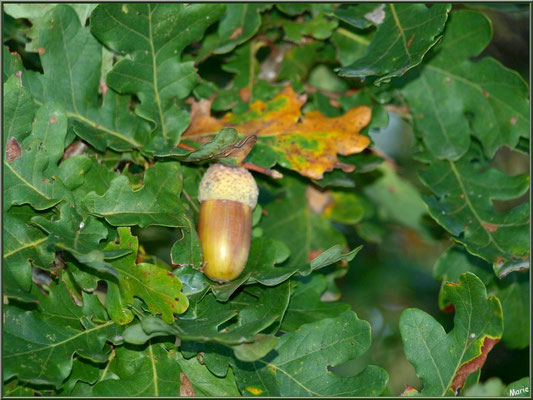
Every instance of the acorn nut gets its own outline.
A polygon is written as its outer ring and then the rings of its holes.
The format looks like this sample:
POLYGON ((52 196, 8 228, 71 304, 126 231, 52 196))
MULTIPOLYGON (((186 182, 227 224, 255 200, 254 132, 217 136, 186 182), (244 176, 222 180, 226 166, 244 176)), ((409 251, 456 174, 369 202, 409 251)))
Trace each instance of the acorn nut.
POLYGON ((203 252, 204 267, 203 271, 206 276, 213 280, 221 282, 230 281, 238 277, 244 268, 248 258, 251 238, 252 220, 252 210, 257 205, 258 191, 257 184, 249 171, 241 167, 233 167, 218 163, 209 167, 201 180, 198 194, 198 198, 201 203, 198 226, 198 232, 203 252))

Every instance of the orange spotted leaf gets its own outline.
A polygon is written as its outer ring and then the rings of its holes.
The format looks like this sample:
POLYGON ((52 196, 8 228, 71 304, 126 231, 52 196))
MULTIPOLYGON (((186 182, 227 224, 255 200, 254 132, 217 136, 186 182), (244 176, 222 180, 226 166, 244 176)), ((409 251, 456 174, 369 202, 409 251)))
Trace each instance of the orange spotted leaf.
POLYGON ((289 85, 269 102, 257 101, 251 104, 248 112, 237 115, 230 112, 219 120, 210 115, 210 100, 201 100, 192 104, 191 123, 182 138, 201 141, 203 136, 211 135, 224 127, 233 127, 242 135, 258 135, 258 141, 270 147, 277 155, 277 162, 282 166, 296 171, 305 176, 315 179, 321 179, 324 172, 337 168, 346 169, 346 165, 339 162, 337 155, 351 155, 363 151, 370 143, 369 138, 360 134, 361 129, 369 124, 371 117, 371 108, 364 106, 356 107, 339 117, 329 118, 317 111, 312 111, 302 115, 301 108, 306 100, 306 95, 297 95, 289 85))

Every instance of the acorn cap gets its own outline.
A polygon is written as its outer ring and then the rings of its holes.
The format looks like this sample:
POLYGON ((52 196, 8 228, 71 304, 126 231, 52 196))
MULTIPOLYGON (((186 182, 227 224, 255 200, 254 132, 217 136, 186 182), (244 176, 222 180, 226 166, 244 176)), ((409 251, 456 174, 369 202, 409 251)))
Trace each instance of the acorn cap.
POLYGON ((203 202, 209 200, 228 200, 235 201, 249 205, 252 209, 257 205, 258 191, 258 187, 251 173, 244 168, 229 166, 217 163, 209 167, 205 173, 200 183, 198 195, 198 201, 203 202))

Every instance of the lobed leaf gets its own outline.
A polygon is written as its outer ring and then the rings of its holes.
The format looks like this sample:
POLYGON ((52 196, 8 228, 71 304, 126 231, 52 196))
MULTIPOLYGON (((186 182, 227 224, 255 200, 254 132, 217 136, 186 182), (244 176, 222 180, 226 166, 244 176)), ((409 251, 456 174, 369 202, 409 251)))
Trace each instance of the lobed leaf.
POLYGON ((131 254, 115 259, 110 262, 112 266, 118 273, 118 280, 108 280, 108 289, 106 299, 106 307, 112 319, 120 325, 126 324, 132 321, 133 315, 129 308, 133 304, 134 296, 143 300, 152 314, 162 314, 162 320, 167 324, 171 324, 174 320, 174 313, 179 314, 184 312, 188 306, 188 299, 181 291, 181 283, 177 276, 162 268, 144 262, 137 264, 138 239, 132 235, 129 228, 121 227, 118 231, 118 242, 111 241, 106 245, 105 250, 110 251, 130 250, 131 254))
POLYGON ((29 204, 37 210, 45 210, 57 204, 65 197, 69 199, 70 195, 60 180, 56 179, 53 175, 57 169, 57 163, 62 156, 67 130, 67 118, 61 106, 55 103, 47 103, 40 108, 35 116, 31 134, 20 143, 16 136, 20 138, 26 135, 24 131, 28 128, 28 121, 22 124, 20 132, 10 132, 15 135, 8 140, 6 151, 8 156, 4 158, 5 182, 4 201, 8 208, 14 205, 29 204))
POLYGON ((72 369, 70 374, 67 379, 63 382, 62 387, 61 394, 69 395, 73 396, 73 390, 75 390, 76 386, 83 385, 94 385, 98 380, 100 373, 98 366, 101 365, 79 357, 75 357, 73 360, 72 369))
MULTIPOLYGON (((18 53, 9 51, 8 47, 5 44, 2 49, 3 63, 3 71, 2 82, 5 83, 9 80, 8 79, 23 70, 22 61, 21 57, 18 53)), ((7 97, 7 90, 4 91, 4 96, 7 97)))
POLYGON ((44 245, 49 249, 58 250, 64 250, 70 253, 81 263, 99 272, 110 274, 116 276, 117 272, 106 259, 112 258, 132 252, 129 250, 118 252, 103 252, 100 247, 100 241, 108 237, 108 229, 99 221, 95 218, 91 216, 84 218, 80 215, 72 205, 64 203, 60 210, 60 219, 56 221, 49 220, 41 216, 36 216, 31 219, 33 223, 49 234, 44 245))
POLYGON ((284 334, 272 353, 250 365, 237 361, 233 362, 235 374, 241 392, 249 396, 377 396, 384 390, 388 379, 387 373, 379 367, 369 366, 356 376, 348 377, 340 377, 330 372, 328 368, 358 357, 367 351, 370 346, 370 325, 365 321, 359 320, 354 312, 346 312, 335 318, 326 319, 302 326, 297 331, 284 334))
POLYGON ((189 225, 184 215, 179 197, 182 189, 181 172, 180 164, 176 162, 159 162, 145 170, 144 185, 138 190, 133 190, 126 175, 121 175, 112 180, 108 190, 103 195, 99 195, 94 192, 89 193, 83 200, 83 204, 91 214, 104 218, 113 226, 127 226, 138 225, 142 227, 153 225, 188 228, 189 225))
POLYGON ((478 56, 490 42, 492 35, 491 21, 481 13, 469 10, 459 10, 452 13, 442 41, 435 49, 436 54, 418 71, 410 75, 402 91, 416 120, 415 126, 422 136, 429 151, 438 159, 459 160, 468 150, 471 141, 470 134, 482 142, 486 156, 493 157, 497 149, 504 145, 515 148, 521 138, 528 138, 529 113, 528 86, 518 74, 504 67, 497 61, 489 57, 473 62, 469 59, 478 56))
POLYGON ((336 17, 358 29, 366 29, 372 26, 379 26, 385 17, 385 5, 377 3, 369 3, 365 4, 360 4, 356 5, 344 4, 335 9, 334 14, 336 17))
POLYGON ((110 186, 113 179, 117 176, 99 162, 96 157, 88 157, 83 155, 69 157, 63 160, 59 166, 56 173, 58 178, 62 181, 67 189, 71 191, 76 207, 76 211, 85 218, 89 212, 84 206, 83 200, 88 193, 94 192, 98 195, 103 196, 110 186))
MULTIPOLYGON (((387 4, 383 7, 379 5, 370 19, 366 13, 365 17, 377 25, 377 30, 367 49, 365 56, 355 61, 350 65, 340 68, 339 72, 340 76, 357 77, 377 76, 376 84, 388 81, 393 77, 401 76, 408 70, 420 64, 425 54, 437 43, 451 7, 449 4, 437 4, 429 8, 422 4, 387 4)), ((354 11, 357 17, 358 7, 354 11)))
POLYGON ((91 34, 89 27, 82 27, 74 9, 67 5, 57 5, 49 10, 42 19, 39 34, 40 58, 44 74, 33 71, 22 72, 23 83, 28 86, 37 104, 42 104, 48 101, 55 101, 63 106, 76 134, 99 150, 103 150, 109 147, 119 151, 141 147, 149 138, 149 131, 141 120, 124 111, 130 98, 121 97, 109 90, 104 97, 104 106, 100 107, 99 87, 100 83, 100 68, 102 57, 102 47, 91 34))
MULTIPOLYGON (((259 225, 262 229, 265 237, 281 242, 290 249, 290 257, 284 267, 305 266, 319 254, 338 245, 345 246, 345 240, 343 235, 333 228, 331 221, 315 213, 309 205, 306 196, 306 184, 297 179, 292 177, 285 177, 284 185, 279 192, 269 193, 275 200, 263 205, 267 213, 261 220, 259 225)), ((340 254, 342 247, 334 250, 340 254)), ((260 188, 265 193, 269 192, 265 188, 260 188)))
POLYGON ((188 113, 176 104, 176 100, 184 99, 199 80, 192 62, 180 62, 181 53, 186 46, 202 37, 204 31, 222 15, 224 6, 217 4, 195 4, 191 5, 175 4, 101 4, 94 10, 91 20, 91 32, 106 45, 118 53, 131 55, 114 65, 107 75, 107 84, 119 93, 136 94, 141 103, 135 110, 136 114, 154 124, 154 135, 162 139, 163 143, 153 142, 147 146, 148 151, 165 146, 173 147, 179 142, 181 134, 189 123, 188 113))
MULTIPOLYGON (((171 352, 190 383, 192 387, 192 393, 196 396, 229 396, 238 397, 240 394, 237 388, 233 371, 230 369, 224 377, 217 377, 210 372, 204 364, 203 366, 196 357, 189 360, 184 359, 181 353, 172 350, 171 352)), ((180 387, 180 396, 192 395, 193 394, 183 392, 180 387)))
POLYGON ((153 337, 171 335, 178 337, 183 341, 208 342, 230 345, 253 342, 257 334, 268 327, 281 318, 285 311, 289 297, 289 290, 288 285, 280 285, 268 291, 264 291, 258 298, 242 295, 246 300, 241 304, 237 299, 233 302, 219 303, 212 294, 206 295, 202 300, 194 305, 172 325, 168 325, 156 317, 146 317, 142 320, 140 325, 134 325, 126 330, 124 337, 127 342, 137 344, 144 343, 149 339, 153 337), (229 325, 229 321, 238 315, 236 323, 229 325), (227 329, 219 330, 222 324, 227 325, 227 329))
POLYGON ((529 328, 530 320, 529 305, 530 301, 529 288, 529 281, 523 276, 511 276, 502 280, 496 279, 490 264, 479 258, 471 255, 461 246, 456 245, 445 251, 439 258, 434 268, 434 274, 436 278, 442 281, 439 297, 439 307, 444 311, 453 311, 454 307, 444 293, 445 282, 457 282, 461 274, 467 272, 473 273, 481 279, 489 292, 495 294, 500 300, 503 312, 504 331, 502 339, 508 348, 516 348, 521 349, 529 346, 530 336, 529 328))
POLYGON ((433 192, 435 196, 424 196, 424 200, 428 207, 430 215, 440 224, 453 235, 455 240, 465 245, 468 251, 483 258, 493 264, 494 271, 500 278, 513 271, 529 268, 529 204, 526 202, 505 213, 496 213, 492 200, 509 200, 522 195, 529 189, 529 176, 525 174, 510 177, 500 170, 489 168, 477 149, 473 148, 470 152, 457 162, 437 160, 429 156, 430 167, 420 172, 421 181, 433 192))
POLYGON ((118 396, 174 396, 179 393, 181 368, 176 359, 174 350, 168 350, 163 343, 154 343, 150 341, 143 349, 129 349, 123 346, 116 349, 116 355, 109 365, 107 370, 108 374, 101 377, 98 383, 93 386, 91 395, 103 397, 118 396))
MULTIPOLYGON (((10 74, 9 79, 4 84, 4 95, 3 104, 4 108, 3 131, 3 145, 6 146, 8 139, 15 138, 20 144, 31 132, 36 109, 35 103, 30 92, 22 83, 21 79, 10 74)), ((21 65, 17 71, 22 71, 21 65)))
POLYGON ((251 3, 247 4, 235 4, 230 6, 226 6, 226 11, 220 21, 217 33, 217 39, 214 43, 214 53, 219 54, 228 52, 232 50, 238 45, 247 41, 257 32, 261 24, 261 12, 272 7, 272 5, 264 4, 256 4, 251 3))
POLYGON ((194 108, 190 126, 184 134, 184 138, 197 138, 210 134, 224 127, 234 127, 240 135, 258 135, 258 140, 272 148, 278 157, 277 161, 281 166, 292 169, 303 175, 316 179, 321 179, 324 172, 343 165, 337 160, 337 154, 348 155, 362 152, 370 143, 368 138, 358 133, 370 122, 371 110, 363 105, 348 111, 344 116, 329 118, 316 111, 307 112, 299 122, 301 114, 300 110, 305 101, 305 97, 298 96, 289 85, 273 99, 266 103, 260 100, 253 103, 247 113, 236 115, 228 113, 220 121, 210 116, 210 107, 206 106, 205 99, 203 104, 194 108))
POLYGON ((101 319, 106 314, 95 295, 83 294, 83 308, 75 305, 71 300, 64 284, 60 282, 58 285, 52 285, 49 295, 42 295, 36 287, 31 293, 39 300, 39 309, 25 311, 14 305, 7 305, 5 309, 4 342, 4 380, 16 376, 22 381, 40 385, 53 385, 58 388, 71 371, 73 354, 98 362, 106 362, 108 355, 104 349, 105 341, 116 342, 120 331, 113 322, 101 319))
POLYGON ((341 65, 344 67, 351 64, 356 60, 363 57, 370 42, 372 37, 372 33, 363 34, 360 32, 356 32, 343 27, 339 27, 331 34, 331 40, 335 46, 337 51, 337 59, 341 65))
POLYGON ((4 237, 3 254, 3 268, 4 296, 11 297, 25 301, 32 301, 34 300, 30 293, 32 282, 32 268, 33 266, 46 270, 50 268, 55 257, 53 253, 47 249, 46 243, 47 237, 41 230, 31 224, 31 218, 38 214, 28 205, 21 206, 13 207, 4 213, 3 228, 4 237))
POLYGON ((285 39, 298 43, 303 42, 304 36, 310 36, 319 40, 324 40, 330 37, 333 31, 338 26, 338 21, 334 20, 329 20, 324 13, 320 12, 314 16, 311 20, 305 21, 287 21, 282 24, 285 31, 285 39))
POLYGON ((336 317, 350 310, 350 305, 336 302, 326 302, 321 300, 321 297, 326 290, 328 285, 327 278, 320 274, 313 274, 307 277, 294 279, 295 289, 291 297, 290 302, 281 327, 282 330, 287 332, 294 331, 302 325, 328 318, 336 317))
MULTIPOLYGON (((4 10, 7 14, 17 19, 24 18, 31 22, 31 27, 25 32, 29 39, 25 46, 25 50, 28 52, 39 52, 39 32, 44 19, 46 12, 58 5, 56 4, 7 4, 4 10)), ((71 4, 70 7, 72 7, 78 16, 81 25, 85 25, 87 19, 97 4, 71 4)))
POLYGON ((501 337, 503 330, 502 312, 500 301, 494 296, 487 297, 485 286, 474 274, 468 272, 461 275, 458 283, 446 283, 444 289, 444 294, 455 306, 454 328, 447 334, 444 329, 433 317, 418 309, 406 309, 400 317, 400 330, 406 356, 414 366, 418 377, 422 380, 423 387, 420 393, 425 396, 433 396, 454 395, 462 388, 468 375, 482 367, 488 354, 501 337))

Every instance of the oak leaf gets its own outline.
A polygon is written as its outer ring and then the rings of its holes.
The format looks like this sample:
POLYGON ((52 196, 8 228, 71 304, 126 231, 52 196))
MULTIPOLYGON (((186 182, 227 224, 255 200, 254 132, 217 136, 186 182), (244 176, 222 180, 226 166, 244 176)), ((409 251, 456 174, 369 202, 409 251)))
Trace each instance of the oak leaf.
POLYGON ((306 95, 297 95, 291 87, 287 86, 270 101, 256 101, 250 105, 250 109, 245 113, 237 115, 230 112, 218 120, 210 115, 211 101, 204 99, 192 103, 191 116, 191 124, 183 135, 184 139, 204 141, 206 136, 211 135, 225 127, 233 127, 242 135, 257 135, 259 142, 271 147, 277 155, 277 162, 282 166, 296 171, 302 175, 315 179, 321 179, 324 172, 337 168, 345 168, 350 167, 339 162, 336 154, 351 155, 363 151, 370 143, 369 138, 359 133, 371 120, 371 108, 364 106, 353 108, 340 117, 329 118, 318 111, 309 111, 302 116, 301 109, 306 100, 306 95))

